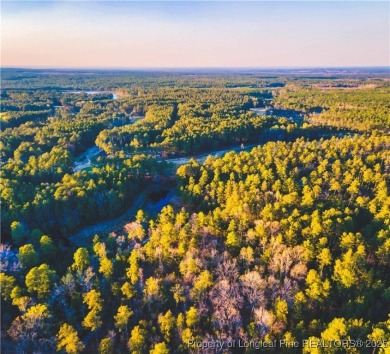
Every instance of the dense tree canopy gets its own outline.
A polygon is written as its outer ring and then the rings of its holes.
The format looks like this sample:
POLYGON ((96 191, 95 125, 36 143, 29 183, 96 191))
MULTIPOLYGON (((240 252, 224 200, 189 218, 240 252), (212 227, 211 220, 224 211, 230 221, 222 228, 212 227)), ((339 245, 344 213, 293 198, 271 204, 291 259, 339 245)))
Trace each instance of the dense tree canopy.
MULTIPOLYGON (((183 353, 216 352, 198 348, 201 344, 219 341, 300 343, 298 347, 277 348, 272 352, 323 353, 387 353, 390 340, 390 155, 388 82, 377 74, 318 76, 241 74, 135 73, 64 74, 52 75, 27 70, 23 73, 6 69, 2 78, 1 185, 3 242, 0 246, 1 322, 5 352, 48 353, 183 353), (336 347, 337 341, 363 340, 365 348, 336 347), (199 153, 217 154, 207 158, 199 153), (323 343, 317 348, 309 343, 323 343)), ((248 346, 239 352, 254 353, 258 350, 248 346)))

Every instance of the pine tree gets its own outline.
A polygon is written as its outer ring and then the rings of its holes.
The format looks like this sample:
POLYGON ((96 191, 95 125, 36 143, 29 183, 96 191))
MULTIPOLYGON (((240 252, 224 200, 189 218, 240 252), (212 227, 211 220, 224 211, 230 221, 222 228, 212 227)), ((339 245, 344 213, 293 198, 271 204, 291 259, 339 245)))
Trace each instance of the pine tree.
POLYGON ((72 326, 65 323, 66 324, 62 325, 57 335, 58 342, 57 343, 57 350, 64 350, 70 354, 75 354, 79 353, 84 349, 84 345, 80 340, 77 332, 72 326))

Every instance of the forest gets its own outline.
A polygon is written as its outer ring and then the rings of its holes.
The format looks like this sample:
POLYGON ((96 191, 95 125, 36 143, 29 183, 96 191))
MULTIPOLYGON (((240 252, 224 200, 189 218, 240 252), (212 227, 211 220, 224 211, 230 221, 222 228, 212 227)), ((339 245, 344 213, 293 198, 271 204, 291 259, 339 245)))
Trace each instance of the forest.
POLYGON ((295 71, 267 72, 211 72, 73 71, 3 69, 1 81, 1 220, 2 240, 0 245, 1 337, 3 353, 97 353, 101 354, 238 353, 390 353, 390 80, 387 73, 371 70, 300 73, 295 71))

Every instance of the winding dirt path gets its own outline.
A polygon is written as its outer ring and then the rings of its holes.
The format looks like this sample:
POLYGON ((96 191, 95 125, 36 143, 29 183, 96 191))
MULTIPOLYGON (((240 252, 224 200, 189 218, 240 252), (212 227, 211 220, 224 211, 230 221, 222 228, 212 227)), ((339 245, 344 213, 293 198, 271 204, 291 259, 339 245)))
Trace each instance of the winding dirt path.
POLYGON ((78 247, 89 246, 95 234, 108 234, 111 232, 121 232, 126 224, 133 220, 138 210, 143 208, 148 200, 149 195, 154 192, 159 191, 165 187, 160 185, 152 184, 145 189, 135 200, 132 204, 130 208, 128 209, 122 214, 116 218, 94 224, 85 228, 81 230, 77 233, 69 237, 69 241, 74 245, 78 247))

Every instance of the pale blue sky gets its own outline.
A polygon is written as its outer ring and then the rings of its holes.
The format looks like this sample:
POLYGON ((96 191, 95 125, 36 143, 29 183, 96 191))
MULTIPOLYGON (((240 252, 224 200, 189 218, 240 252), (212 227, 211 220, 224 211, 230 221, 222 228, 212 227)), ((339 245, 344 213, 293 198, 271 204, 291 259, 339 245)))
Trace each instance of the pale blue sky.
POLYGON ((290 66, 389 66, 389 3, 370 1, 327 2, 313 1, 272 1, 228 1, 135 2, 75 1, 2 1, 1 28, 1 66, 21 67, 217 67, 267 67, 290 66))

